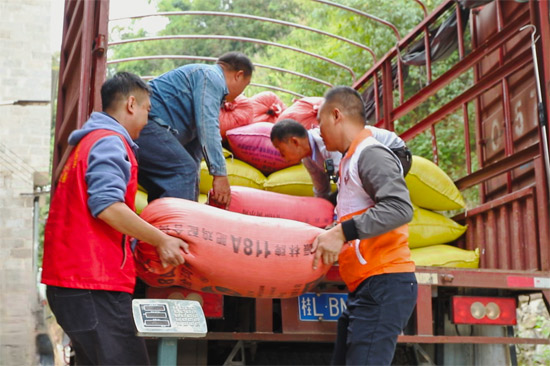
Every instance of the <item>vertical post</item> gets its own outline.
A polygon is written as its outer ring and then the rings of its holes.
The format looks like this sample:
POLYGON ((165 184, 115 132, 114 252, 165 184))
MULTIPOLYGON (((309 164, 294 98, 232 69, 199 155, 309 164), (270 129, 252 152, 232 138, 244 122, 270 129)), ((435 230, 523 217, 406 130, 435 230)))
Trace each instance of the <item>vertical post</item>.
POLYGON ((391 60, 388 59, 383 63, 382 68, 382 82, 383 87, 382 91, 383 103, 383 115, 384 123, 383 127, 388 130, 393 131, 392 110, 393 112, 393 84, 392 71, 391 60))
MULTIPOLYGON (((468 110, 467 103, 462 104, 462 109, 464 124, 465 151, 466 155, 466 165, 467 173, 470 174, 472 173, 471 155, 470 138, 470 132, 468 110)), ((465 55, 464 44, 464 38, 463 33, 464 31, 462 21, 463 23, 461 10, 458 3, 455 10, 457 18, 457 27, 458 43, 459 57, 461 61, 465 55)))
POLYGON ((429 35, 429 28, 427 24, 424 28, 424 35, 425 57, 425 63, 427 79, 427 84, 431 84, 432 80, 431 59, 431 51, 429 35))
POLYGON ((88 108, 90 115, 94 110, 99 112, 102 108, 100 92, 102 84, 105 83, 107 66, 106 64, 107 58, 109 11, 110 0, 106 0, 96 1, 94 10, 95 18, 92 35, 93 37, 93 47, 91 50, 91 68, 90 97, 88 108))
POLYGON ((173 366, 177 365, 177 344, 178 338, 159 338, 158 345, 158 359, 157 364, 160 366, 173 366))
MULTIPOLYGON (((484 168, 484 156, 483 149, 484 145, 483 138, 483 133, 481 119, 481 94, 475 98, 475 111, 476 109, 475 118, 476 147, 479 169, 484 168)), ((472 50, 476 50, 478 47, 478 34, 477 29, 479 20, 477 16, 478 12, 476 11, 471 11, 471 34, 472 50)), ((479 189, 479 194, 480 202, 484 203, 486 199, 486 183, 481 183, 479 189)), ((480 64, 478 61, 474 67, 474 83, 477 83, 481 77, 480 75, 481 71, 480 64)))
POLYGON ((418 284, 418 293, 416 310, 417 332, 418 335, 422 335, 429 336, 433 335, 433 322, 432 299, 432 286, 428 285, 418 284))
POLYGON ((375 123, 377 123, 380 119, 380 105, 379 86, 378 73, 378 69, 373 73, 374 87, 375 108, 375 123))
POLYGON ((36 276, 38 267, 38 255, 40 239, 39 238, 39 229, 40 221, 39 223, 40 209, 40 204, 39 206, 40 197, 36 193, 33 198, 33 270, 35 282, 37 280, 36 276))
MULTIPOLYGON (((504 144, 504 153, 505 157, 511 156, 513 152, 513 135, 510 107, 510 95, 508 82, 506 78, 502 78, 501 82, 502 98, 502 105, 504 124, 505 137, 504 144)), ((504 20, 502 5, 500 0, 496 0, 495 3, 496 7, 495 7, 497 23, 497 32, 502 31, 504 20)), ((499 57, 499 62, 498 66, 501 68, 504 63, 505 54, 504 53, 504 44, 498 47, 499 57)), ((512 193, 512 180, 511 171, 506 172, 507 188, 508 193, 512 193)))
POLYGON ((255 311, 256 332, 264 332, 273 333, 273 299, 256 298, 255 311))
POLYGON ((437 141, 437 140, 435 128, 435 126, 436 125, 432 124, 430 130, 431 135, 432 149, 433 161, 437 166, 439 162, 438 154, 437 141))

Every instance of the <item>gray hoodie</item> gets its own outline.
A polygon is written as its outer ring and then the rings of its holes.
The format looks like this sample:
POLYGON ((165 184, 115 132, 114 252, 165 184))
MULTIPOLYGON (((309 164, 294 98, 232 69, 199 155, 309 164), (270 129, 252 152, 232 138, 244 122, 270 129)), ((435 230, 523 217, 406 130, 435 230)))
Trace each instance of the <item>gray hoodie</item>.
MULTIPOLYGON (((112 204, 125 201, 126 190, 131 174, 131 164, 123 141, 117 136, 108 136, 98 140, 91 149, 88 158, 88 166, 85 177, 88 188, 88 207, 91 213, 95 217, 112 204)), ((77 145, 88 133, 100 129, 112 130, 123 136, 136 155, 138 147, 132 140, 126 129, 112 117, 103 112, 93 112, 88 121, 78 130, 73 131, 69 137, 68 141, 70 145, 77 145)))

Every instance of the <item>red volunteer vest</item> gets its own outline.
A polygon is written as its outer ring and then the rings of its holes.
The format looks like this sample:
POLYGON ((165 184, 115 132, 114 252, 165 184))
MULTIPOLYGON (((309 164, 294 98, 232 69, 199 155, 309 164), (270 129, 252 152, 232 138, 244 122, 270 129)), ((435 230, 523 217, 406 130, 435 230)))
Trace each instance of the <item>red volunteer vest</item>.
POLYGON ((51 204, 45 231, 42 282, 49 285, 72 288, 117 291, 133 293, 136 275, 133 256, 130 247, 129 238, 111 227, 103 221, 92 216, 87 205, 88 196, 85 176, 88 165, 89 152, 96 142, 104 137, 116 135, 120 137, 124 143, 131 166, 131 175, 126 191, 125 202, 133 211, 137 185, 137 161, 131 148, 123 136, 113 131, 101 129, 89 133, 80 141, 71 153, 64 167, 51 204))
MULTIPOLYGON (((340 275, 352 293, 366 278, 385 273, 408 272, 414 272, 416 266, 410 257, 410 250, 408 244, 408 225, 406 224, 383 234, 367 239, 350 241, 341 251, 338 259, 340 275)), ((372 136, 371 130, 365 129, 355 139, 340 163, 340 174, 337 210, 339 222, 351 219, 352 217, 363 213, 375 204, 373 199, 365 192, 360 179, 357 164, 358 157, 366 146, 375 144, 380 145, 372 136)))

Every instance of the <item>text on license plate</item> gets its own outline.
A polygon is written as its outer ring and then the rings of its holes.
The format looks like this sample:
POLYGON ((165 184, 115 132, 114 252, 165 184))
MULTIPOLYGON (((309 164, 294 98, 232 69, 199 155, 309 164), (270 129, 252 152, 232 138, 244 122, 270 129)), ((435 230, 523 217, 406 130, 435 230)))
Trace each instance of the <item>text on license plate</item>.
POLYGON ((321 320, 326 321, 337 321, 339 317, 346 308, 347 293, 306 293, 298 296, 299 314, 299 319, 302 321, 317 321, 321 320))

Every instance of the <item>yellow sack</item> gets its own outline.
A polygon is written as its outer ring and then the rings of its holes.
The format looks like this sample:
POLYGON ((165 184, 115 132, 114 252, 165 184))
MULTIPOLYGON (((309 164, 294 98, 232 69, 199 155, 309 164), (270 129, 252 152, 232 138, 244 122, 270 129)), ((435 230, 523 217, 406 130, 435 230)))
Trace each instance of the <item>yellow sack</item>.
POLYGON ((410 248, 415 248, 444 243, 448 243, 457 239, 466 231, 467 227, 459 224, 451 219, 444 216, 444 215, 426 210, 413 205, 414 209, 413 219, 409 224, 409 244, 410 248))
POLYGON ((432 266, 445 267, 468 268, 479 268, 479 248, 472 250, 465 250, 453 246, 440 244, 421 248, 411 249, 411 257, 417 266, 432 266))
MULTIPOLYGON (((280 170, 269 175, 264 184, 264 190, 296 196, 305 196, 312 197, 314 196, 312 179, 307 170, 302 164, 299 164, 280 170)), ((331 182, 331 191, 334 192, 337 188, 336 184, 331 182)))
MULTIPOLYGON (((241 186, 245 186, 258 189, 263 189, 263 185, 266 179, 264 175, 257 169, 248 164, 236 159, 228 158, 226 161, 226 167, 230 185, 241 186)), ((199 185, 200 193, 207 194, 212 187, 213 177, 209 174, 207 166, 204 160, 201 162, 200 177, 200 183, 199 185)))
POLYGON ((225 158, 233 157, 233 153, 227 149, 222 147, 222 152, 225 158))
POLYGON ((199 194, 198 201, 199 203, 203 203, 203 204, 207 202, 207 196, 208 198, 207 194, 199 194))
POLYGON ((411 168, 405 179, 410 192, 410 196, 413 203, 422 208, 439 211, 460 209, 465 207, 465 203, 460 192, 448 175, 435 164, 429 160, 417 155, 413 156, 411 168))
POLYGON ((298 196, 314 196, 312 180, 306 168, 301 164, 299 164, 280 170, 269 175, 264 184, 264 189, 268 191, 298 196))
POLYGON ((144 189, 140 186, 138 187, 141 188, 137 190, 135 198, 135 210, 137 214, 140 214, 141 212, 148 203, 147 198, 148 196, 144 189))

